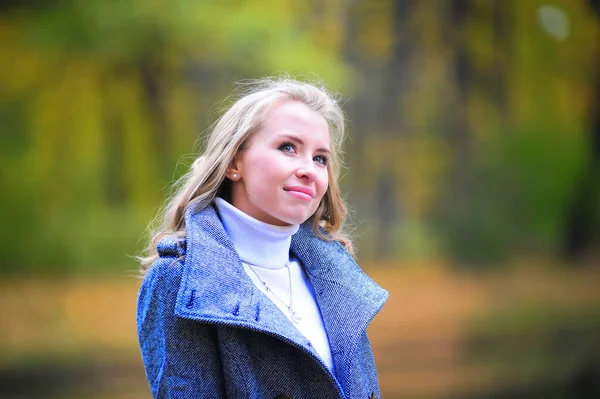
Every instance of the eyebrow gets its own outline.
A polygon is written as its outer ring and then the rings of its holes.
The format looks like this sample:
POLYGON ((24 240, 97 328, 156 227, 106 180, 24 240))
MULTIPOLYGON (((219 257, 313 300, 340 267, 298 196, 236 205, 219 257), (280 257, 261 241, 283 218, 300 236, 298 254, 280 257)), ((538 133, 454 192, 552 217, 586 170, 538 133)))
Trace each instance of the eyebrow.
MULTIPOLYGON (((290 140, 298 142, 300 145, 304 145, 305 144, 303 140, 302 140, 298 137, 294 135, 288 134, 283 134, 279 136, 282 138, 286 138, 290 140)), ((318 152, 330 153, 330 150, 327 148, 318 148, 317 151, 318 152)))

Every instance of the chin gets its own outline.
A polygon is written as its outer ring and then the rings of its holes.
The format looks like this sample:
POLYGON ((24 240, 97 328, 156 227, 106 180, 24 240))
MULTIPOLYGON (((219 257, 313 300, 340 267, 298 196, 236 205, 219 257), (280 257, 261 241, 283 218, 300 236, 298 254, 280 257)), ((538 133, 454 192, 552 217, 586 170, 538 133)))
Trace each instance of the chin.
POLYGON ((303 223, 307 218, 304 218, 304 216, 295 214, 285 213, 286 214, 281 214, 277 216, 273 215, 275 218, 281 222, 291 225, 298 225, 303 223))
POLYGON ((310 214, 295 215, 291 215, 285 220, 289 223, 295 225, 299 225, 307 221, 314 213, 314 212, 310 214))
POLYGON ((314 215, 316 211, 316 206, 314 210, 307 206, 298 206, 296 204, 292 205, 283 205, 276 213, 271 215, 280 221, 292 225, 299 225, 305 222, 314 215))

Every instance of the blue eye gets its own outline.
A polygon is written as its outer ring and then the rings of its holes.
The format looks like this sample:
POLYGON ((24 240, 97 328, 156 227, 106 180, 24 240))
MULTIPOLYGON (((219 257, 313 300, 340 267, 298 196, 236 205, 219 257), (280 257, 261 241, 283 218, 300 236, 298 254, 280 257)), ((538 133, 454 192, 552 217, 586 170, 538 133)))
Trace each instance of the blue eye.
POLYGON ((284 142, 286 143, 283 143, 277 148, 281 151, 287 153, 295 153, 296 151, 296 147, 293 143, 289 142, 284 142))
POLYGON ((327 166, 329 162, 329 158, 327 156, 323 155, 317 155, 314 159, 315 161, 320 163, 325 166, 327 166))

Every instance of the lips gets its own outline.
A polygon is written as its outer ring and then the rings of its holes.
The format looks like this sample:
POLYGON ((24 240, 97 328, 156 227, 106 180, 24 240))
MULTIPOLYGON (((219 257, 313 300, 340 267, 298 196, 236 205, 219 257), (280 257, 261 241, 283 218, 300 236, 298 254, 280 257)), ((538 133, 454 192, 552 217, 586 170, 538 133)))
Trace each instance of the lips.
POLYGON ((302 186, 292 186, 288 187, 285 187, 284 190, 293 194, 297 194, 310 197, 310 199, 314 198, 315 194, 314 190, 308 187, 302 186))

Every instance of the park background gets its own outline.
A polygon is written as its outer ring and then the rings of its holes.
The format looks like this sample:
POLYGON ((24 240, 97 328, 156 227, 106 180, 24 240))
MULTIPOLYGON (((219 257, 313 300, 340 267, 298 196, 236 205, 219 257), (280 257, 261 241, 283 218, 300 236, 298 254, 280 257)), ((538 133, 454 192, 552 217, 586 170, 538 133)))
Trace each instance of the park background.
POLYGON ((347 167, 341 185, 351 206, 359 260, 365 271, 390 292, 390 300, 369 328, 384 398, 600 398, 600 0, 302 0, 223 1, 7 0, 0 2, 0 398, 149 398, 135 332, 135 301, 140 282, 135 257, 146 243, 145 229, 174 180, 184 173, 202 147, 201 136, 229 103, 223 100, 245 79, 285 73, 302 78, 318 77, 344 97, 350 138, 345 147, 347 167))

